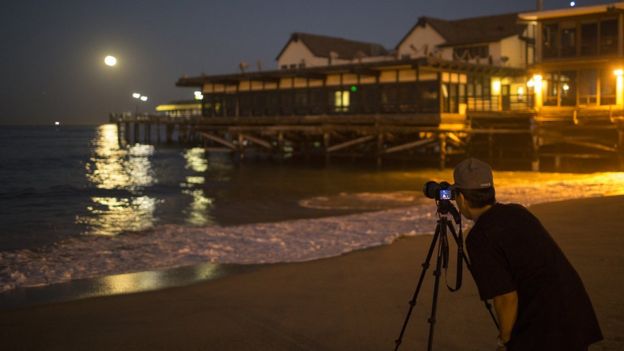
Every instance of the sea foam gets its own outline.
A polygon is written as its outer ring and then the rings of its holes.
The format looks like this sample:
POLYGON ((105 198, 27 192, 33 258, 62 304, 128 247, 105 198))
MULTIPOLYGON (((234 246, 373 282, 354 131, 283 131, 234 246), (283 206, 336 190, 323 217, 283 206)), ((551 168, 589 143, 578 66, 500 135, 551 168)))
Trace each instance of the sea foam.
MULTIPOLYGON (((340 194, 335 197, 326 196, 300 200, 300 206, 316 208, 335 208, 374 209, 378 206, 402 207, 341 216, 230 226, 193 227, 180 225, 161 225, 147 231, 125 234, 112 237, 86 236, 65 240, 44 248, 0 252, 0 292, 22 287, 40 286, 78 279, 114 274, 176 267, 206 262, 245 264, 258 264, 307 261, 337 256, 356 250, 389 244, 400 237, 433 233, 436 217, 434 202, 415 192, 396 192, 392 193, 378 193, 340 194)), ((624 194, 624 173, 603 173, 594 175, 537 175, 527 182, 526 177, 507 174, 503 183, 497 185, 498 201, 520 203, 525 205, 584 197, 624 194)))

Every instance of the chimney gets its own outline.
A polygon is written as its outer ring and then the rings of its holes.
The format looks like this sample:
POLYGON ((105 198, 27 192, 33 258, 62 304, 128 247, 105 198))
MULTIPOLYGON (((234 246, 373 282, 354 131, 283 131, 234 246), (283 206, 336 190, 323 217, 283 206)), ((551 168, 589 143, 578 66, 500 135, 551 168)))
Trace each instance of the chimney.
POLYGON ((543 0, 536 0, 536 3, 537 11, 542 11, 543 9, 543 0))

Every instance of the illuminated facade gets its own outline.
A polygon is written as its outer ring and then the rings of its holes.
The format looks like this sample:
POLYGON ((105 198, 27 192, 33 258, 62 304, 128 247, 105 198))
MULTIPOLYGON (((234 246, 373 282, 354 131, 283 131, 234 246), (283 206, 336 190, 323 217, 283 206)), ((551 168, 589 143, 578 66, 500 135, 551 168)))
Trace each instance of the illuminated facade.
POLYGON ((613 108, 622 108, 624 103, 624 94, 622 76, 624 65, 624 3, 614 3, 612 4, 526 13, 520 14, 520 18, 533 28, 535 35, 535 64, 529 66, 529 77, 538 78, 528 81, 535 85, 536 109, 545 113, 551 111, 563 111, 574 109, 595 110, 613 108))

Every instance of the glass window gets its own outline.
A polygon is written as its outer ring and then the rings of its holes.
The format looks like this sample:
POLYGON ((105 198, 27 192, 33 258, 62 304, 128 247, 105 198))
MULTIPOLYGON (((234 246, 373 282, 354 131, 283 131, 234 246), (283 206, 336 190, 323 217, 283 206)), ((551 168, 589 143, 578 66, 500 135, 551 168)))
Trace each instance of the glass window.
POLYGON ((350 92, 347 90, 344 90, 340 91, 335 91, 334 94, 334 111, 337 112, 347 112, 349 111, 350 101, 350 92))
POLYGON ((561 93, 561 106, 576 106, 576 71, 565 71, 561 73, 560 79, 561 93))
POLYGON ((598 23, 586 23, 581 25, 581 55, 594 55, 597 53, 598 33, 598 23))
POLYGON ((547 58, 558 57, 558 49, 557 42, 558 32, 559 28, 557 23, 554 24, 545 24, 543 27, 543 34, 542 39, 543 43, 542 45, 543 51, 543 57, 547 58))
POLYGON ((616 80, 616 76, 614 75, 612 70, 604 70, 601 72, 600 83, 600 94, 601 98, 600 105, 611 105, 616 103, 616 85, 615 87, 616 80))
POLYGON ((603 55, 617 54, 618 36, 618 21, 615 19, 611 20, 605 20, 600 23, 600 54, 603 55))
POLYGON ((574 22, 563 27, 561 31, 561 36, 560 40, 561 46, 561 57, 567 57, 576 56, 576 49, 577 45, 576 34, 576 27, 574 22))
POLYGON ((579 104, 595 104, 597 96, 597 81, 598 75, 596 70, 581 70, 579 73, 578 87, 579 93, 579 104))

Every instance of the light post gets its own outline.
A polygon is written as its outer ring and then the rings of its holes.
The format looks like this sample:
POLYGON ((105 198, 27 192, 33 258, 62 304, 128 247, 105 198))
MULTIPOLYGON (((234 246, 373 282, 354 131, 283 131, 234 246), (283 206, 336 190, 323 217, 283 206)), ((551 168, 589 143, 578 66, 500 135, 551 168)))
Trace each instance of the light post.
POLYGON ((148 99, 148 97, 136 92, 134 93, 132 93, 132 97, 136 100, 135 103, 135 115, 138 115, 139 109, 139 100, 143 102, 146 102, 148 99))

